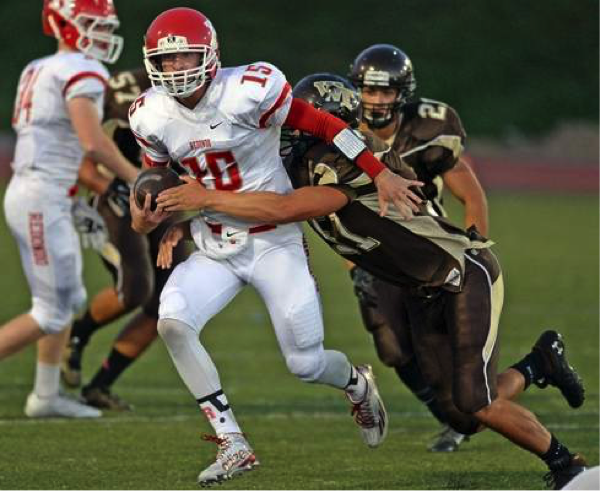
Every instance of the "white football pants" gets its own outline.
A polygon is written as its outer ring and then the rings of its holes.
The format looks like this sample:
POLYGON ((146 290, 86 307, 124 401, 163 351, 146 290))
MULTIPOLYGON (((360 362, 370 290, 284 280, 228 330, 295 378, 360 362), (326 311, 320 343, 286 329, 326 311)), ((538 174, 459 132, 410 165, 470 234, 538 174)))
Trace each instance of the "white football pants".
POLYGON ((174 270, 161 294, 159 330, 167 346, 180 375, 194 396, 199 399, 220 389, 220 383, 213 363, 197 338, 205 324, 226 306, 247 283, 253 285, 267 306, 279 345, 289 370, 303 381, 321 383, 344 389, 350 379, 351 365, 343 353, 323 349, 324 332, 320 301, 314 280, 309 270, 300 232, 297 225, 283 225, 272 231, 250 235, 247 247, 238 254, 225 260, 214 260, 196 252, 174 270), (181 333, 179 329, 168 329, 168 318, 185 324, 195 334, 181 333), (189 346, 191 338, 196 341, 193 346, 189 346))

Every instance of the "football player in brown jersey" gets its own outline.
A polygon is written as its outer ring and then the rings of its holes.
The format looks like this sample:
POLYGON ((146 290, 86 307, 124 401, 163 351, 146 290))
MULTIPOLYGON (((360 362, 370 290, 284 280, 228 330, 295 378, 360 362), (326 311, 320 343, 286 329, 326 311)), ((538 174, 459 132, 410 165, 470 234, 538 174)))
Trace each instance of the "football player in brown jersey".
MULTIPOLYGON (((466 134, 459 116, 453 108, 441 102, 414 97, 416 81, 411 61, 403 51, 389 44, 376 44, 362 51, 351 64, 350 79, 360 91, 363 109, 360 128, 372 132, 391 146, 414 170, 424 185, 422 189, 432 213, 446 217, 442 194, 444 186, 464 205, 464 218, 465 230, 474 225, 484 237, 488 232, 488 213, 486 196, 477 178, 461 152, 466 134)), ((455 452, 466 437, 447 424, 430 387, 425 384, 412 350, 403 289, 373 276, 361 268, 351 267, 350 273, 354 284, 364 325, 372 335, 381 361, 394 369, 401 380, 424 403, 443 426, 442 430, 429 448, 433 452, 455 452)))
MULTIPOLYGON (((171 198, 177 189, 164 191, 156 200, 165 211, 209 209, 245 219, 275 224, 306 220, 328 245, 339 254, 372 274, 404 289, 405 311, 415 357, 425 383, 431 388, 445 419, 455 430, 468 436, 488 427, 542 459, 549 467, 548 479, 558 490, 585 468, 585 460, 578 454, 572 453, 538 421, 535 415, 513 400, 532 384, 542 388, 551 385, 557 387, 572 408, 580 407, 584 401, 584 384, 567 360, 564 340, 556 331, 545 331, 535 343, 530 354, 498 375, 497 369, 499 348, 498 331, 504 291, 501 268, 490 247, 492 243, 473 229, 466 232, 424 206, 408 221, 393 207, 382 215, 372 181, 330 146, 298 133, 291 135, 293 144, 286 149, 289 173, 296 191, 285 195, 268 192, 238 193, 207 190, 190 179, 189 184, 197 190, 185 205, 171 198)), ((318 106, 339 116, 353 109, 349 89, 337 76, 320 74, 309 79, 319 94, 318 106)), ((400 154, 382 149, 380 140, 371 135, 365 141, 388 167, 410 179, 412 171, 405 166, 405 157, 420 158, 417 151, 400 154)), ((184 221, 169 229, 161 243, 158 259, 160 265, 167 267, 171 264, 171 250, 182 238, 190 234, 184 221)), ((449 150, 447 138, 422 148, 420 152, 434 151, 442 155, 449 150)))
MULTIPOLYGON (((93 201, 106 226, 108 233, 108 243, 100 247, 100 253, 104 264, 115 282, 99 292, 91 301, 84 315, 74 322, 70 336, 69 345, 62 367, 63 380, 69 387, 78 387, 81 383, 82 358, 84 350, 94 332, 141 306, 140 311, 127 323, 115 340, 110 352, 92 379, 82 390, 82 396, 88 404, 105 409, 126 410, 132 407, 110 391, 111 387, 126 368, 141 355, 157 336, 158 301, 160 293, 168 277, 168 273, 154 266, 159 242, 166 225, 145 237, 132 231, 129 210, 129 186, 119 179, 108 175, 90 161, 85 161, 81 168, 79 181, 94 193, 93 201)), ((105 103, 104 129, 131 163, 140 166, 140 150, 129 128, 128 111, 130 105, 150 84, 145 69, 139 69, 117 72, 110 78, 105 103)), ((186 256, 184 247, 178 247, 175 253, 175 263, 184 260, 186 256)))

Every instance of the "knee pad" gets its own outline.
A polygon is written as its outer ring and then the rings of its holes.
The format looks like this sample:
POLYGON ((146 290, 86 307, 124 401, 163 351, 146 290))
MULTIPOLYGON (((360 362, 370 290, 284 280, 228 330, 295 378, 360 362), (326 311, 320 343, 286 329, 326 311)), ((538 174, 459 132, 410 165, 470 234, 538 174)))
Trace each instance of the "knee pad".
POLYGON ((319 302, 315 299, 311 299, 305 302, 294 303, 284 314, 284 321, 286 325, 290 326, 294 339, 296 347, 309 353, 312 349, 320 346, 324 339, 323 325, 319 302))
POLYGON ((191 306, 188 301, 186 296, 182 290, 178 288, 165 288, 160 295, 159 314, 159 319, 176 319, 191 326, 195 326, 195 317, 191 310, 191 306))
POLYGON ((192 341, 197 342, 198 337, 192 327, 178 320, 166 318, 168 319, 160 319, 157 324, 157 331, 169 349, 177 351, 184 345, 192 341))
POLYGON ((319 379, 325 367, 325 361, 323 349, 321 345, 317 345, 311 349, 297 350, 290 354, 286 358, 286 364, 291 373, 298 377, 301 381, 312 383, 319 381, 319 379))
POLYGON ((34 299, 32 308, 30 314, 36 321, 44 333, 49 334, 56 334, 62 331, 69 326, 73 319, 74 313, 72 309, 66 305, 62 309, 60 305, 52 305, 34 299))

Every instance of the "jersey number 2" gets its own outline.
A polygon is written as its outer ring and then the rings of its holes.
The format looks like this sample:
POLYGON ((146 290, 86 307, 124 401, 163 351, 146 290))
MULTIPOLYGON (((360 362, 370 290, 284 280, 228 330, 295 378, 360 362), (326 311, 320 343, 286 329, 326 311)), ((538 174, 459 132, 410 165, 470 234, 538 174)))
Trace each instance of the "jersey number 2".
POLYGON ((206 164, 206 170, 200 169, 197 157, 190 157, 182 160, 180 164, 190 169, 198 180, 209 174, 213 177, 215 190, 234 191, 240 189, 242 185, 242 180, 238 165, 232 152, 230 151, 223 151, 221 152, 210 152, 205 154, 206 164), (224 172, 221 168, 224 167, 224 172))

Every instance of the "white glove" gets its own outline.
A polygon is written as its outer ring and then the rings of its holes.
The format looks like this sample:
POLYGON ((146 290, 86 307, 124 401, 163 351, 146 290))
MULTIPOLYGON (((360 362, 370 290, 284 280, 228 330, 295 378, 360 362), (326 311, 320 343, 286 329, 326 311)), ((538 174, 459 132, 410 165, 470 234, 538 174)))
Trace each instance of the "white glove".
POLYGON ((108 240, 106 224, 103 218, 94 207, 89 205, 83 197, 75 197, 72 207, 72 214, 74 226, 80 236, 83 248, 92 248, 101 252, 108 240))

